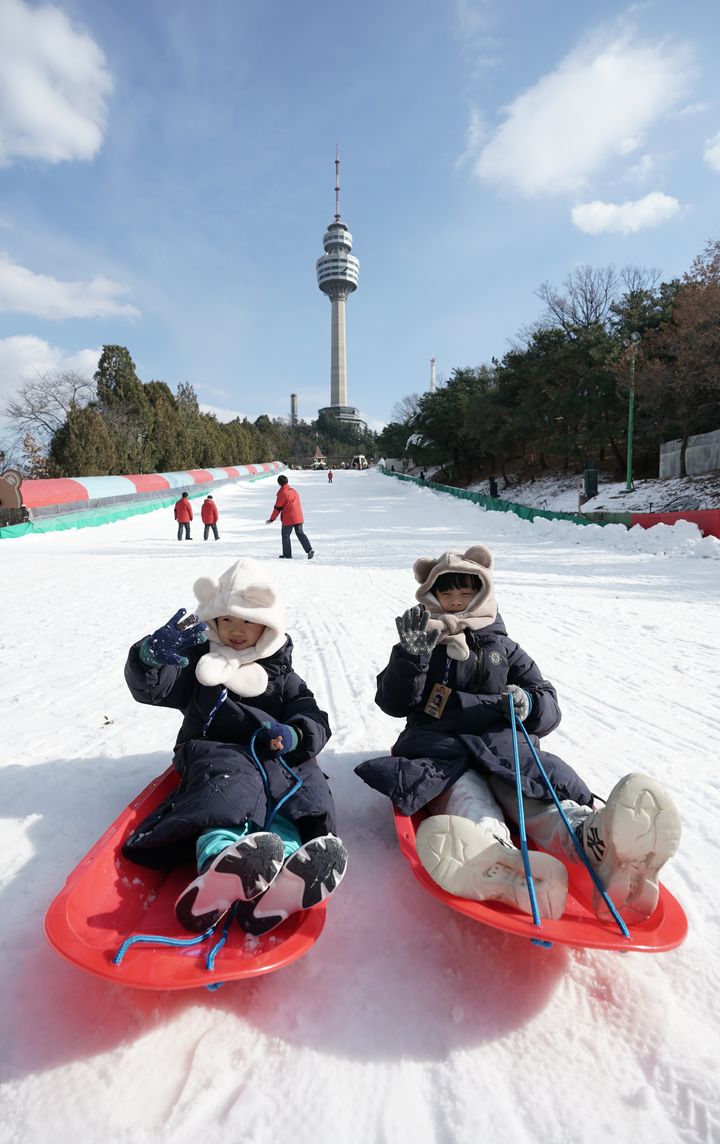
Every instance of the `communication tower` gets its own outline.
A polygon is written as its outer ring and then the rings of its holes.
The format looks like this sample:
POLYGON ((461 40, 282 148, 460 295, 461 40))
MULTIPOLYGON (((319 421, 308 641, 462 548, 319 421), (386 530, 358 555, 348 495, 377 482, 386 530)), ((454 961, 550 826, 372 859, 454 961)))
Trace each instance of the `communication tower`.
POLYGON ((335 214, 323 237, 324 254, 316 262, 318 287, 331 301, 331 346, 330 405, 321 409, 318 413, 329 413, 341 420, 354 422, 363 428, 365 424, 360 417, 358 409, 348 405, 347 382, 346 325, 345 307, 348 296, 357 289, 359 274, 359 260, 352 253, 352 237, 346 224, 341 220, 340 199, 339 151, 336 147, 335 214))

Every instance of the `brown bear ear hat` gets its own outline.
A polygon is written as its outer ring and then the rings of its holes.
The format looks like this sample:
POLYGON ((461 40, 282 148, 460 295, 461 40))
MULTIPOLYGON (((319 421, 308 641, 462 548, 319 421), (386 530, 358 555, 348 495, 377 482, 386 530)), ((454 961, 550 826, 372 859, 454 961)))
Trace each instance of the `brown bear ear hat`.
POLYGON ((465 573, 478 577, 482 587, 463 614, 467 616, 483 616, 487 622, 495 617, 497 609, 494 597, 492 572, 493 564, 492 552, 482 544, 475 544, 462 553, 447 551, 438 558, 421 558, 416 561, 413 568, 415 579, 420 585, 416 592, 416 599, 427 607, 431 614, 440 611, 438 599, 431 592, 438 577, 446 573, 465 573))

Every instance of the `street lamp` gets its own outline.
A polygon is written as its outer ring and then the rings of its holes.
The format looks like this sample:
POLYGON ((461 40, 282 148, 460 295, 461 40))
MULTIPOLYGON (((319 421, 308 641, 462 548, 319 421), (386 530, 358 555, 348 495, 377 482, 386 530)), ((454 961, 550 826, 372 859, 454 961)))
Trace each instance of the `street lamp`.
POLYGON ((635 364, 640 334, 634 331, 629 337, 628 341, 630 356, 630 386, 628 410, 626 479, 626 492, 632 491, 634 487, 632 478, 633 458, 634 399, 635 395, 635 364))

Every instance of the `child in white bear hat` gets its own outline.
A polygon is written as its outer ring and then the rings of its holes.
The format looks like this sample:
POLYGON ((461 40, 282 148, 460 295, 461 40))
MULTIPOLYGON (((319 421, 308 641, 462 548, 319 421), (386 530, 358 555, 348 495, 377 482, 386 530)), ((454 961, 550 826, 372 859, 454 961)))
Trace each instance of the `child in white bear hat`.
POLYGON ((246 933, 265 934, 292 913, 318 904, 337 888, 346 870, 347 852, 337 835, 333 797, 315 758, 331 736, 328 720, 306 684, 292 669, 292 641, 285 631, 285 612, 274 587, 255 560, 239 560, 217 580, 204 576, 194 583, 198 614, 188 617, 181 608, 169 622, 131 647, 125 671, 130 690, 139 702, 179 708, 184 716, 172 761, 181 778, 179 788, 134 830, 122 849, 126 856, 142 864, 168 869, 195 857, 198 872, 176 901, 176 917, 187 930, 204 932, 235 906, 237 919, 246 933))
MULTIPOLYGON (((475 900, 500 900, 532 913, 521 852, 514 847, 506 821, 517 822, 513 741, 509 718, 511 707, 536 742, 559 725, 560 715, 556 694, 531 657, 509 637, 494 600, 491 551, 478 543, 464 552, 447 551, 438 558, 419 559, 414 566, 417 604, 395 620, 400 638, 377 682, 376 702, 388 715, 406 718, 406 725, 388 757, 365 761, 356 770, 366 783, 388 795, 401 812, 409 815, 424 807, 428 814, 416 833, 417 856, 437 883, 453 894, 475 900)), ((556 755, 537 750, 578 839, 607 892, 626 921, 640 921, 653 913, 658 901, 658 871, 678 847, 681 830, 680 817, 667 791, 657 781, 640 774, 627 775, 616 784, 603 809, 595 809, 592 793, 580 777, 556 755)), ((518 732, 517 741, 527 835, 546 852, 529 852, 540 915, 557 919, 564 911, 567 893, 566 865, 551 855, 579 861, 575 846, 547 790, 528 743, 518 732)), ((608 913, 602 894, 595 890, 594 908, 601 917, 608 913)))

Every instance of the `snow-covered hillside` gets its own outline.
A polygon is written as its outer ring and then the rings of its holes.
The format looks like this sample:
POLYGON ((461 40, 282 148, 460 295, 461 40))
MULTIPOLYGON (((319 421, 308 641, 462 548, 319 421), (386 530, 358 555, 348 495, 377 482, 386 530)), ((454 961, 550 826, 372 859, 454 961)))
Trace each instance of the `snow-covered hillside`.
MULTIPOLYGON (((597 496, 582 501, 582 512, 665 512, 716 508, 720 507, 720 472, 700 476, 672 479, 637 479, 631 491, 627 491, 626 482, 611 479, 604 474, 600 475, 597 496)), ((567 512, 579 512, 579 496, 584 493, 583 478, 576 475, 561 476, 553 475, 505 487, 500 481, 499 496, 503 499, 531 507, 567 512)), ((485 495, 489 493, 488 481, 484 481, 470 487, 485 495)))
POLYGON ((316 558, 279 561, 279 528, 264 525, 277 488, 273 479, 216 491, 221 541, 177 543, 171 510, 162 510, 104 527, 0 541, 4 604, 0 638, 3 686, 0 896, 2 911, 0 1144, 371 1144, 605 1144, 716 1144, 720 1139, 718 1063, 720 1056, 720 923, 715 892, 720 855, 720 796, 716 774, 719 735, 720 541, 701 537, 692 524, 645 531, 520 520, 371 472, 294 473, 316 558), (334 734, 321 762, 330 777, 351 862, 319 942, 306 956, 281 972, 212 991, 166 994, 127 990, 84 974, 59 958, 43 939, 43 914, 71 869, 125 804, 168 763, 179 714, 135 705, 123 681, 128 644, 192 602, 191 584, 201 573, 219 573, 242 554, 268 561, 286 596, 297 667, 330 714, 334 734), (389 805, 352 774, 358 761, 385 752, 401 726, 373 705, 374 683, 396 637, 394 618, 414 601, 413 560, 480 540, 495 551, 497 600, 509 629, 557 686, 565 719, 545 744, 571 761, 602 795, 629 769, 648 770, 671 788, 685 821, 682 847, 663 878, 687 911, 691 930, 683 947, 661 955, 595 953, 564 948, 540 949, 447 911, 415 882, 396 846, 389 805))

